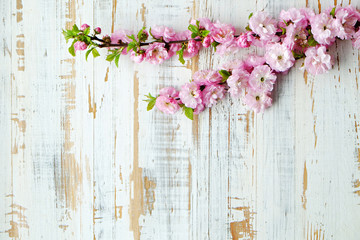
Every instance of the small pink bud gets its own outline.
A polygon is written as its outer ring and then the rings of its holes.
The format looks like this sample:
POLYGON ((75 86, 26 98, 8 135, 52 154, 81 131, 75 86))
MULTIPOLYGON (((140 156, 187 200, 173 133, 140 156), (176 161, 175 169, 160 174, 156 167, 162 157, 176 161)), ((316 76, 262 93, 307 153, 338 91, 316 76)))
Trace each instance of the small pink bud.
POLYGON ((98 27, 94 29, 95 33, 97 34, 101 34, 101 29, 102 28, 98 27))
POLYGON ((76 51, 82 51, 86 49, 87 49, 87 44, 85 42, 77 41, 74 45, 75 52, 76 51))
POLYGON ((87 28, 90 27, 90 26, 86 24, 82 24, 80 28, 81 31, 83 31, 87 28))

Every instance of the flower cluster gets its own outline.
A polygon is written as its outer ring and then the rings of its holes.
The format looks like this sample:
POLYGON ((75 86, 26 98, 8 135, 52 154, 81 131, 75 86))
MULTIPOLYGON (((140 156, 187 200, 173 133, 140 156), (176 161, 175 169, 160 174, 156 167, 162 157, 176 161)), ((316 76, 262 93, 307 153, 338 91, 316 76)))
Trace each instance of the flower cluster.
POLYGON ((198 114, 208 107, 212 107, 228 93, 234 98, 241 98, 248 107, 256 112, 262 112, 272 104, 271 93, 278 73, 286 73, 294 64, 296 60, 303 59, 303 69, 314 75, 325 73, 332 68, 334 61, 328 50, 336 39, 351 40, 354 48, 360 49, 360 13, 351 5, 345 7, 337 6, 328 9, 324 12, 315 15, 313 10, 307 8, 299 9, 293 8, 281 11, 278 19, 273 18, 266 12, 251 13, 246 31, 237 35, 234 26, 217 21, 213 22, 205 18, 192 20, 187 30, 180 32, 176 32, 171 28, 163 26, 155 26, 147 31, 143 28, 136 35, 130 31, 120 30, 115 32, 109 36, 97 37, 101 32, 101 28, 95 28, 90 36, 90 27, 84 23, 79 30, 75 24, 72 30, 64 30, 65 40, 74 39, 69 52, 75 56, 75 51, 88 49, 86 57, 92 52, 95 57, 99 55, 95 48, 108 48, 107 60, 118 62, 120 55, 129 54, 131 59, 138 63, 145 61, 154 64, 159 64, 177 54, 180 62, 185 63, 184 58, 191 58, 197 55, 201 48, 213 47, 216 53, 221 54, 252 46, 264 48, 265 52, 264 56, 249 55, 245 60, 234 61, 223 66, 217 70, 202 70, 195 73, 190 82, 183 85, 179 91, 172 87, 161 89, 159 95, 154 97, 150 93, 147 97, 149 111, 155 106, 161 111, 168 114, 173 114, 182 109, 187 117, 192 119, 194 114, 198 114), (154 41, 146 42, 150 35, 154 41))

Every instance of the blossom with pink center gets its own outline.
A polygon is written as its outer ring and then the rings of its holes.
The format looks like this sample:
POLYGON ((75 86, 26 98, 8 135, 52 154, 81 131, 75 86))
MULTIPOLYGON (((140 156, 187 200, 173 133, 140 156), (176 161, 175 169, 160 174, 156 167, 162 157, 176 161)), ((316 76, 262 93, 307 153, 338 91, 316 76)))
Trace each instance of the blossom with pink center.
POLYGON ((75 51, 82 51, 88 48, 87 47, 88 45, 84 42, 80 41, 76 41, 78 42, 75 42, 74 47, 75 51))
POLYGON ((172 98, 164 96, 158 96, 156 100, 155 106, 161 111, 167 114, 173 114, 177 112, 180 108, 180 107, 176 100, 172 98))
POLYGON ((264 12, 255 12, 249 20, 249 26, 254 33, 260 36, 261 40, 270 40, 274 41, 274 40, 278 39, 275 34, 276 34, 277 28, 277 24, 276 20, 271 17, 268 13, 264 12))
POLYGON ((333 62, 331 55, 327 54, 326 52, 326 48, 325 46, 321 46, 319 47, 311 47, 306 50, 305 55, 306 56, 304 62, 306 70, 310 73, 314 75, 321 74, 327 72, 330 68, 331 70, 333 62))
POLYGON ((151 33, 155 38, 159 39, 162 37, 165 42, 174 41, 176 37, 176 35, 175 31, 171 28, 164 26, 155 26, 151 28, 151 33))
POLYGON ((143 53, 137 53, 133 51, 131 51, 130 57, 134 62, 139 63, 141 63, 145 58, 145 54, 146 56, 145 52, 143 53))
POLYGON ((276 79, 276 75, 272 73, 272 71, 270 67, 266 65, 261 65, 263 66, 258 66, 254 68, 254 69, 251 73, 249 79, 249 84, 252 88, 263 92, 272 91, 273 87, 274 82, 275 84, 276 79))
POLYGON ((232 41, 234 39, 235 29, 231 24, 227 24, 221 23, 218 21, 217 22, 213 24, 213 26, 211 30, 211 35, 214 40, 215 41, 222 44, 228 43, 232 41))
POLYGON ((85 29, 91 27, 87 24, 82 24, 80 28, 81 31, 84 31, 85 29))
POLYGON ((149 62, 153 64, 160 64, 165 60, 169 58, 169 55, 166 49, 165 48, 165 43, 160 43, 156 42, 149 45, 149 46, 146 50, 146 54, 145 59, 149 62))
POLYGON ((260 113, 264 111, 264 110, 268 108, 272 105, 272 101, 271 97, 268 96, 268 92, 263 92, 258 90, 250 89, 249 90, 243 99, 246 105, 256 113, 260 113))
POLYGON ((236 40, 237 46, 241 48, 246 48, 250 47, 251 43, 253 39, 253 38, 252 34, 248 34, 253 32, 247 32, 240 34, 240 35, 236 40))
POLYGON ((352 36, 355 32, 355 25, 357 21, 357 18, 355 14, 356 9, 355 11, 353 8, 347 7, 336 7, 335 14, 336 19, 334 21, 334 27, 336 30, 336 36, 341 39, 348 39, 352 37, 352 36))
POLYGON ((191 83, 187 83, 182 86, 180 91, 179 96, 183 104, 187 107, 195 109, 198 105, 202 103, 202 93, 200 89, 200 86, 195 82, 189 82, 191 83))
POLYGON ((199 70, 193 74, 193 81, 200 85, 207 85, 220 83, 222 79, 222 77, 219 73, 218 71, 212 70, 199 70))
POLYGON ((359 49, 360 49, 360 30, 358 30, 354 35, 352 40, 352 44, 354 48, 359 49))
POLYGON ((207 85, 203 91, 202 93, 203 95, 203 103, 204 103, 206 107, 211 107, 217 103, 217 101, 222 99, 225 95, 225 87, 222 85, 218 85, 212 84, 214 85, 207 85))
POLYGON ((319 43, 321 44, 328 45, 332 44, 335 40, 336 34, 336 30, 334 27, 334 18, 329 14, 325 13, 321 13, 315 16, 311 18, 310 17, 311 31, 313 34, 314 39, 319 43))
POLYGON ((212 42, 214 41, 212 37, 209 35, 205 37, 202 42, 203 47, 207 48, 211 46, 212 42))
POLYGON ((265 57, 266 61, 274 71, 282 72, 286 71, 293 66, 293 65, 295 61, 293 54, 284 44, 278 43, 275 43, 267 45, 266 50, 265 57))
POLYGON ((184 58, 191 58, 197 55, 201 47, 201 42, 193 40, 190 40, 189 39, 187 48, 184 50, 183 55, 184 58))
POLYGON ((227 83, 229 87, 229 90, 228 90, 231 95, 231 97, 237 98, 241 96, 243 94, 244 90, 248 85, 249 73, 243 70, 235 69, 236 70, 232 71, 232 75, 227 79, 227 83))

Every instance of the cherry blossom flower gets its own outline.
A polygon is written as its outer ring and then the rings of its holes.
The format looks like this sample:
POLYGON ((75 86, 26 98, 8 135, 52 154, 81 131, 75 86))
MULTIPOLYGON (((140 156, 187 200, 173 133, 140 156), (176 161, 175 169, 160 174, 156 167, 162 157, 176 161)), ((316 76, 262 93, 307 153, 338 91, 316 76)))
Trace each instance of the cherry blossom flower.
POLYGON ((267 63, 269 64, 272 69, 279 72, 283 72, 288 70, 288 69, 292 67, 295 61, 293 54, 285 45, 278 43, 272 43, 274 44, 269 44, 266 48, 265 58, 267 63))
POLYGON ((146 57, 145 57, 147 61, 153 64, 159 64, 161 63, 169 57, 167 50, 165 48, 165 43, 152 43, 146 51, 146 57))
POLYGON ((249 20, 249 26, 254 33, 260 36, 261 40, 268 40, 275 41, 279 38, 274 34, 276 34, 277 28, 277 24, 276 20, 271 17, 268 13, 264 12, 255 12, 249 20))
POLYGON ((202 94, 199 85, 195 82, 189 82, 191 83, 186 83, 186 84, 182 86, 180 91, 179 96, 181 100, 184 104, 187 107, 195 109, 198 105, 202 103, 202 99, 201 96, 202 94))
POLYGON ((248 85, 248 81, 250 74, 247 72, 243 70, 235 69, 236 70, 232 71, 232 75, 227 79, 227 83, 229 87, 229 92, 231 95, 231 97, 237 98, 241 96, 248 85))
POLYGON ((268 92, 263 92, 258 90, 250 89, 249 90, 249 91, 245 96, 243 100, 247 106, 251 109, 256 113, 260 113, 265 111, 264 110, 268 108, 272 105, 272 101, 271 97, 268 96, 268 92))
POLYGON ((211 107, 217 103, 217 101, 221 100, 225 95, 225 87, 222 85, 218 85, 212 84, 214 85, 207 85, 203 91, 202 93, 203 95, 203 102, 206 107, 211 107))
POLYGON ((275 84, 276 79, 276 75, 272 73, 272 71, 270 67, 266 65, 261 65, 263 66, 258 66, 254 68, 254 69, 250 75, 249 80, 249 84, 253 89, 264 92, 271 91, 272 91, 273 87, 274 82, 275 84))
POLYGON ((311 18, 310 17, 311 31, 313 34, 314 38, 318 43, 326 45, 330 45, 331 44, 335 41, 336 31, 334 24, 334 18, 329 14, 325 13, 321 13, 317 15, 316 15, 311 18))
POLYGON ((306 52, 305 53, 306 57, 304 62, 306 70, 310 73, 314 75, 321 74, 327 72, 332 66, 332 59, 330 55, 326 53, 326 48, 325 46, 322 46, 318 47, 314 47, 308 48, 306 52))

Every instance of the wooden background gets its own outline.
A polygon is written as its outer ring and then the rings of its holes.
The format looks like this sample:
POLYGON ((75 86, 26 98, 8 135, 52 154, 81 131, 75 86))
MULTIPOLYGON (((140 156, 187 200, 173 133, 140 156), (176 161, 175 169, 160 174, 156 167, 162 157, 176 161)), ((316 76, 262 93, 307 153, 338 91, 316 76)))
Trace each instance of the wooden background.
POLYGON ((317 11, 323 11, 333 4, 352 4, 359 8, 360 1, 266 0, 248 1, 236 0, 170 0, 166 1, 74 0, 1 0, 0 56, 0 239, 177 239, 259 239, 360 240, 360 101, 359 76, 360 58, 359 51, 353 49, 350 42, 338 42, 330 49, 336 60, 333 71, 315 78, 299 70, 299 63, 285 76, 280 76, 274 92, 274 106, 262 114, 256 115, 246 110, 240 101, 227 98, 212 109, 203 113, 192 122, 182 115, 168 116, 156 111, 146 112, 146 103, 142 101, 148 92, 156 93, 160 87, 172 85, 179 86, 190 79, 193 72, 199 69, 207 69, 257 50, 251 49, 221 58, 206 50, 183 66, 175 58, 158 67, 146 63, 135 64, 126 57, 121 57, 119 69, 104 60, 105 51, 100 52, 103 57, 85 62, 84 52, 73 58, 69 54, 60 29, 86 23, 101 27, 105 33, 121 28, 133 30, 164 24, 178 31, 186 29, 191 18, 204 17, 234 24, 238 30, 245 28, 250 12, 263 9, 277 17, 282 8, 309 6, 317 11))

